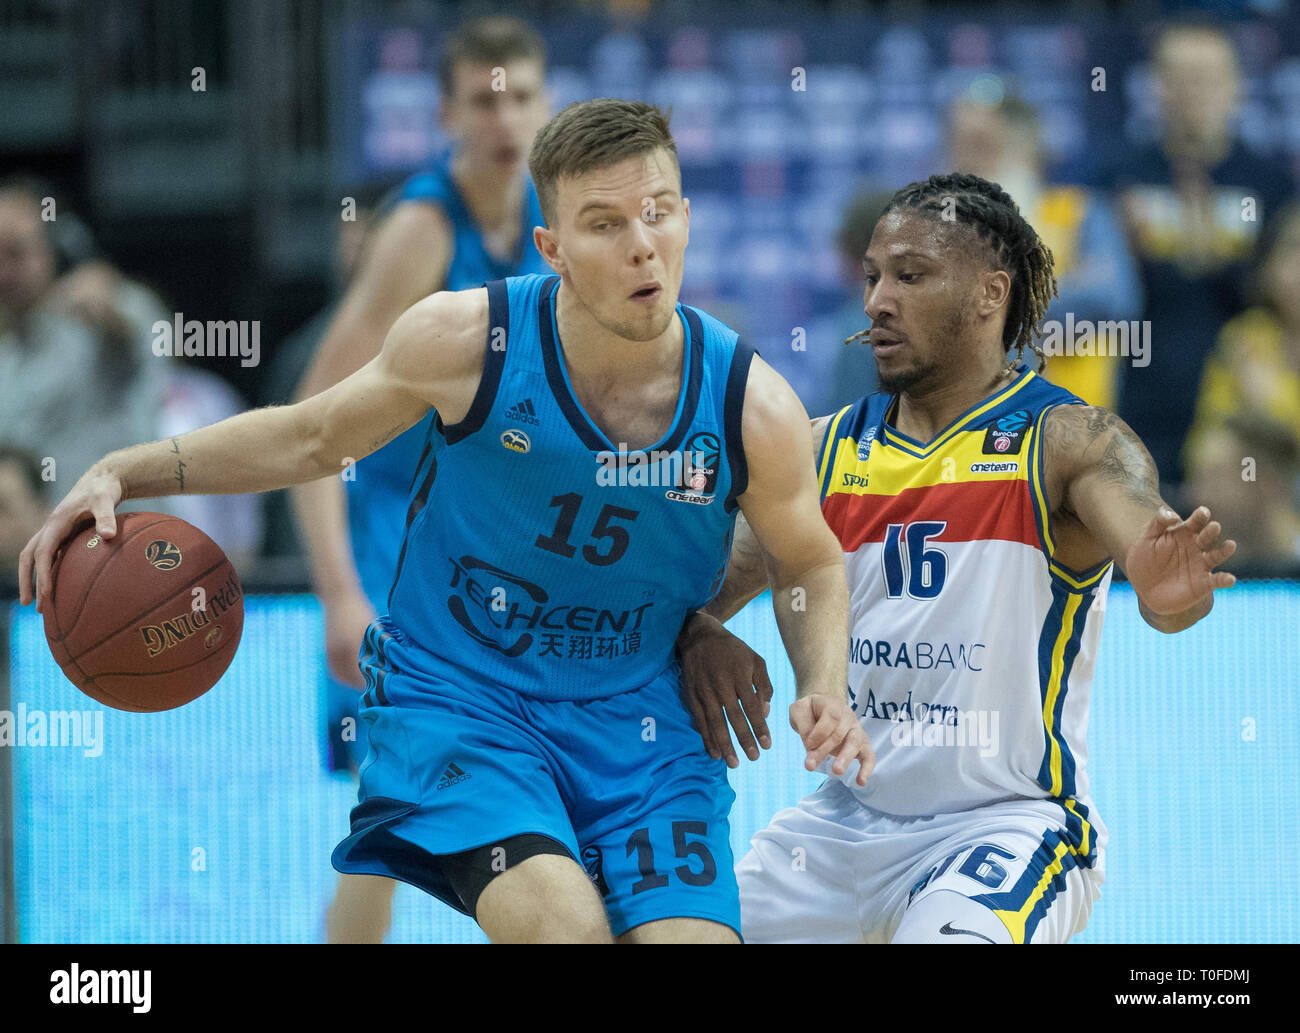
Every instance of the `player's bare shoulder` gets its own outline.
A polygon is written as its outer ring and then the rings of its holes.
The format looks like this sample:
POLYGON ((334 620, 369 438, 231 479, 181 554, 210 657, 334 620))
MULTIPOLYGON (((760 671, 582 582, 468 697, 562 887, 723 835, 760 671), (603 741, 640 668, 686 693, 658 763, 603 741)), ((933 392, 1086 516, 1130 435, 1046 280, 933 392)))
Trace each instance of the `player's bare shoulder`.
POLYGON ((1149 453, 1139 438, 1123 420, 1105 408, 1090 405, 1067 404, 1056 406, 1048 412, 1043 424, 1044 477, 1052 512, 1070 511, 1070 488, 1082 478, 1096 478, 1119 489, 1133 501, 1160 505, 1157 471, 1149 453))
POLYGON ((447 425, 459 422, 467 414, 477 390, 490 340, 488 291, 485 287, 470 290, 437 292, 419 301, 400 316, 388 333, 380 359, 390 374, 407 382, 438 411, 447 425))
POLYGON ((783 450, 793 447, 802 451, 803 442, 809 431, 809 420, 805 409, 794 391, 778 372, 756 355, 752 360, 746 384, 742 414, 742 437, 747 458, 752 467, 756 451, 783 450))
POLYGON ((754 506, 789 500, 803 491, 816 491, 815 458, 810 421, 801 401, 783 377, 755 355, 752 361, 746 384, 741 423, 741 436, 747 468, 747 490, 739 499, 744 515, 761 535, 754 506))

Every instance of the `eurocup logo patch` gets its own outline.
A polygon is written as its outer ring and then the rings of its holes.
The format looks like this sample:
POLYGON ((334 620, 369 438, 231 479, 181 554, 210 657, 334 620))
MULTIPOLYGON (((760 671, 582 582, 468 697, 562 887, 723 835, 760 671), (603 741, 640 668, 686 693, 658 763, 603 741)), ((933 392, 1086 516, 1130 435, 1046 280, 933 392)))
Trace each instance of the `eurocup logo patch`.
POLYGON ((698 494, 711 494, 716 490, 720 453, 720 444, 717 435, 710 432, 697 432, 688 439, 685 445, 687 462, 683 464, 683 487, 698 494))
POLYGON ((165 540, 155 540, 146 545, 146 560, 157 569, 163 571, 173 570, 180 566, 182 561, 182 554, 180 549, 172 542, 165 540))
POLYGON ((1027 410, 1018 410, 999 418, 994 425, 987 429, 982 450, 983 454, 1018 454, 1023 446, 1024 436, 1031 421, 1031 413, 1027 410))
POLYGON ((718 477, 720 458, 720 443, 717 434, 705 431, 700 431, 691 436, 686 442, 681 455, 681 470, 676 486, 665 493, 665 497, 671 500, 699 505, 708 505, 713 501, 718 477))

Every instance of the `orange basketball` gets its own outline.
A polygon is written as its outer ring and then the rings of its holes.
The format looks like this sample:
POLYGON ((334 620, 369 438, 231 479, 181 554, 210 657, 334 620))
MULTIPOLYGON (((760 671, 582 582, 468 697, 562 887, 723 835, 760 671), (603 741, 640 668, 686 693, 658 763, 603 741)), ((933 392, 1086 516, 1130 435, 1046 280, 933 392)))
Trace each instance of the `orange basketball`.
POLYGON ((154 712, 176 708, 207 692, 228 668, 239 642, 243 624, 243 590, 234 569, 220 547, 199 529, 176 517, 150 512, 119 513, 116 537, 103 539, 90 521, 67 541, 53 563, 51 601, 44 614, 47 643, 66 676, 83 692, 107 706, 127 711, 154 712))

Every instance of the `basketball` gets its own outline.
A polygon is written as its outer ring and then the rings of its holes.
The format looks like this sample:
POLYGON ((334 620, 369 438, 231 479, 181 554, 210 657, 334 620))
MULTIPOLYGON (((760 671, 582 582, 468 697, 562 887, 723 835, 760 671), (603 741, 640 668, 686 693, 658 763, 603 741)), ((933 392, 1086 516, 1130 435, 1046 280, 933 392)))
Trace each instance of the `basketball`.
POLYGON ((181 707, 211 689, 228 667, 240 640, 243 624, 243 589, 234 569, 221 548, 199 529, 176 517, 150 512, 119 513, 116 537, 104 539, 89 522, 63 546, 52 567, 51 603, 44 614, 45 639, 65 675, 84 693, 107 706, 126 711, 155 712, 181 707))

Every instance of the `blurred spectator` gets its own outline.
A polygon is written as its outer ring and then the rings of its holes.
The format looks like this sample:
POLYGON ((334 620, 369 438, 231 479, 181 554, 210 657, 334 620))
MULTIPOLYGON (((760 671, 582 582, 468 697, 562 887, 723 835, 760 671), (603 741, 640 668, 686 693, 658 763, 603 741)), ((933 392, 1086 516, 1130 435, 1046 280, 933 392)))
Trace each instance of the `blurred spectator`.
MULTIPOLYGON (((49 193, 37 181, 21 179, 0 184, 0 437, 53 460, 57 499, 96 461, 114 449, 176 435, 235 414, 245 407, 237 394, 217 375, 187 366, 184 358, 155 355, 153 348, 155 323, 173 324, 173 317, 151 291, 123 276, 111 263, 95 255, 79 231, 79 254, 92 256, 55 280, 60 257, 43 215, 49 193)), ((172 513, 202 529, 222 547, 237 567, 247 567, 261 538, 260 500, 255 496, 191 496, 129 499, 126 508, 172 513)))
POLYGON ((1261 243, 1256 284, 1259 304, 1227 323, 1205 367, 1195 420, 1184 451, 1191 499, 1207 505, 1238 542, 1238 552, 1228 564, 1232 568, 1296 572, 1300 567, 1300 206, 1292 206, 1271 224, 1261 243))
MULTIPOLYGON (((107 338, 133 342, 138 350, 143 327, 153 327, 155 322, 173 323, 173 317, 151 291, 127 279, 104 259, 91 259, 60 278, 54 289, 61 303, 107 338)), ((162 393, 156 399, 151 428, 141 441, 170 438, 229 417, 248 408, 239 394, 223 377, 189 364, 184 357, 159 357, 150 349, 146 363, 153 391, 160 376, 162 393)), ((256 495, 188 495, 129 500, 128 508, 168 512, 202 529, 220 546, 237 569, 246 572, 257 552, 262 536, 262 498, 256 495)))
POLYGON ((29 451, 0 442, 0 595, 9 595, 16 587, 18 558, 22 549, 43 523, 51 507, 49 495, 38 457, 29 451))
POLYGON ((1168 494, 1176 505, 1182 476, 1181 450, 1192 419, 1203 364, 1226 320, 1243 308, 1242 275, 1262 222, 1280 209, 1293 187, 1283 164, 1249 152, 1236 137, 1232 121, 1238 106, 1240 80, 1235 51, 1226 33, 1213 24, 1189 23, 1170 25, 1157 38, 1152 55, 1160 95, 1161 125, 1159 141, 1124 158, 1103 180, 1119 192, 1123 218, 1140 265, 1151 341, 1149 366, 1125 365, 1119 411, 1150 449, 1168 494))
POLYGON ((108 317, 92 325, 88 311, 96 308, 94 279, 104 276, 101 268, 56 287, 57 257, 44 213, 50 213, 50 194, 34 181, 13 179, 0 184, 0 439, 54 460, 53 473, 61 496, 96 460, 114 449, 154 438, 154 420, 164 387, 162 364, 152 360, 148 345, 153 304, 142 288, 121 286, 122 304, 108 317))
POLYGON ((1049 348, 1045 376, 1094 405, 1115 408, 1120 366, 1119 341, 1097 340, 1091 347, 1093 354, 1074 355, 1073 339, 1063 331, 1082 322, 1127 321, 1140 318, 1142 303, 1136 268, 1119 221, 1106 198, 1094 191, 1071 185, 1054 185, 1046 181, 1044 149, 1038 119, 1031 105, 1011 95, 993 104, 968 98, 958 100, 949 113, 949 153, 952 170, 975 174, 1001 185, 1016 202, 1029 223, 1052 251, 1059 294, 1043 320, 1060 323, 1063 333, 1059 339, 1069 350, 1049 348))
MULTIPOLYGON (((340 220, 333 256, 333 279, 330 303, 281 343, 262 383, 262 394, 258 402, 263 405, 283 405, 292 403, 294 393, 335 315, 338 305, 361 262, 368 237, 380 214, 386 210, 394 191, 388 184, 368 184, 344 192, 356 200, 355 220, 340 220)), ((265 555, 303 557, 303 552, 287 489, 270 493, 265 498, 265 528, 261 549, 265 555)))

